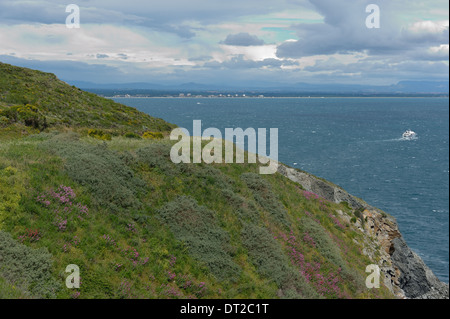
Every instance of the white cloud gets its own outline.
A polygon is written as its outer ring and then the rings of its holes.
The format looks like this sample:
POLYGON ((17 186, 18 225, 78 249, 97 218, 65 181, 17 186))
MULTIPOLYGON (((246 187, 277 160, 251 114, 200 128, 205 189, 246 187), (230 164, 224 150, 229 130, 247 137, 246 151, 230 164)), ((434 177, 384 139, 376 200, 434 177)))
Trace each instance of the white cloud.
POLYGON ((24 25, 0 26, 1 41, 0 54, 4 55, 13 52, 20 58, 44 60, 66 60, 93 63, 97 63, 97 54, 109 56, 102 59, 102 63, 109 64, 120 61, 122 63, 143 62, 156 67, 171 65, 193 65, 182 57, 182 49, 174 47, 163 46, 158 43, 159 36, 156 32, 154 42, 140 32, 131 28, 109 25, 91 25, 85 24, 81 29, 67 29, 64 25, 54 24, 49 25, 39 24, 37 25, 24 25), (126 59, 120 54, 126 54, 126 59))
POLYGON ((441 45, 437 47, 433 47, 429 48, 430 52, 440 54, 449 54, 449 46, 448 44, 446 45, 441 45))
POLYGON ((428 20, 424 21, 419 21, 411 25, 409 28, 410 31, 416 33, 441 33, 447 30, 449 26, 449 20, 443 21, 433 21, 428 20))
POLYGON ((278 59, 276 55, 276 45, 251 46, 246 47, 238 46, 234 46, 222 45, 220 46, 224 53, 226 57, 233 56, 243 55, 247 59, 255 61, 262 61, 266 59, 278 59))

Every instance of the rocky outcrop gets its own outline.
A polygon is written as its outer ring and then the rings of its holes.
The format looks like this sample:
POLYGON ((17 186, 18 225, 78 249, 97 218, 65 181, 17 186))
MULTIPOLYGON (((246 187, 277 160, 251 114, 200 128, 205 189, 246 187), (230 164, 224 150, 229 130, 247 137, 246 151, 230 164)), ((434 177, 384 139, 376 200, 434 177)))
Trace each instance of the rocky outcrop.
MULTIPOLYGON (((327 200, 337 203, 346 202, 352 209, 362 211, 361 215, 364 222, 355 224, 358 229, 366 234, 368 240, 362 243, 362 252, 379 265, 382 273, 385 286, 397 297, 408 299, 449 299, 449 286, 441 282, 425 264, 421 258, 408 247, 399 230, 396 220, 380 210, 351 195, 341 188, 329 182, 302 171, 280 164, 278 172, 292 181, 301 185, 303 189, 315 193, 327 200)), ((344 218, 351 219, 340 211, 339 214, 344 218)))
POLYGON ((370 259, 378 264, 384 277, 383 278, 385 286, 389 288, 394 295, 400 298, 407 298, 406 292, 401 288, 399 278, 402 276, 399 270, 393 263, 391 256, 395 250, 393 242, 396 239, 402 236, 394 219, 386 214, 372 207, 366 207, 362 214, 365 221, 364 227, 361 230, 370 238, 374 241, 368 241, 363 252, 370 257, 370 259), (373 257, 377 252, 379 255, 379 259, 373 257))
POLYGON ((399 280, 399 286, 405 293, 408 298, 427 299, 449 299, 449 286, 441 282, 425 264, 421 258, 408 247, 402 237, 398 237, 393 240, 394 252, 391 254, 393 263, 400 273, 399 280))
POLYGON ((291 180, 299 184, 306 190, 314 193, 330 201, 338 203, 343 202, 347 202, 352 208, 357 209, 363 208, 365 203, 359 199, 349 194, 341 188, 329 182, 302 171, 295 169, 293 169, 279 163, 278 172, 291 180))

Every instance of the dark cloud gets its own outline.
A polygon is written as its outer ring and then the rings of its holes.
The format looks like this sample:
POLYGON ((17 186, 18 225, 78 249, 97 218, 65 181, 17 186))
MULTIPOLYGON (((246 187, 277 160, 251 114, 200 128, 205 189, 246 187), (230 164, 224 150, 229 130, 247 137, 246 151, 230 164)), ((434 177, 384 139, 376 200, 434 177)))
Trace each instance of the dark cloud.
POLYGON ((404 62, 386 61, 389 63, 382 63, 370 61, 362 61, 346 65, 336 60, 323 61, 324 64, 311 67, 304 71, 297 69, 291 70, 281 69, 279 64, 288 65, 290 61, 272 61, 275 59, 269 59, 262 61, 248 61, 239 56, 225 64, 218 63, 200 68, 193 68, 171 67, 170 70, 164 69, 154 69, 140 70, 127 63, 127 72, 122 72, 119 68, 96 64, 68 61, 42 61, 23 59, 10 56, 0 56, 0 61, 2 62, 44 71, 54 73, 61 79, 68 82, 121 83, 142 82, 153 83, 157 78, 159 84, 168 85, 176 85, 189 82, 201 83, 226 87, 232 84, 234 87, 257 88, 290 86, 298 82, 322 84, 352 84, 369 84, 390 85, 402 80, 434 81, 439 80, 448 81, 448 67, 444 62, 435 63, 425 62, 404 62), (329 71, 331 67, 335 71, 323 73, 317 71, 329 71), (385 74, 392 74, 388 79, 385 74), (355 72, 351 77, 347 74, 355 72))
MULTIPOLYGON (((402 29, 401 39, 410 44, 420 44, 425 45, 430 44, 428 45, 439 44, 449 44, 449 28, 445 27, 438 32, 431 32, 426 30, 426 29, 415 32, 408 30, 402 29)), ((426 23, 423 24, 426 26, 426 23)))
POLYGON ((200 56, 189 58, 189 61, 194 62, 201 62, 208 61, 213 59, 213 57, 208 55, 202 55, 204 56, 200 56))
POLYGON ((440 62, 449 60, 449 50, 443 46, 437 46, 432 49, 428 48, 420 47, 416 48, 416 49, 406 53, 402 58, 403 60, 408 59, 415 61, 433 61, 440 62))
MULTIPOLYGON (((309 0, 324 17, 324 23, 308 24, 299 24, 292 27, 297 33, 298 41, 285 42, 278 47, 277 56, 281 58, 297 58, 316 55, 345 54, 351 54, 357 52, 364 52, 370 55, 387 55, 398 54, 403 55, 407 52, 435 45, 448 44, 448 27, 436 32, 429 31, 425 28, 418 31, 404 29, 398 16, 401 12, 393 8, 392 2, 384 2, 380 7, 381 29, 370 29, 366 27, 366 19, 368 15, 365 10, 366 6, 374 1, 370 0, 356 0, 347 2, 331 0, 309 0)), ((407 9, 407 2, 401 0, 407 9)))
POLYGON ((321 76, 324 80, 333 78, 338 79, 352 78, 354 80, 360 79, 366 81, 372 79, 383 79, 387 82, 392 80, 392 78, 388 79, 387 73, 399 80, 404 79, 427 80, 448 80, 448 66, 443 62, 419 61, 405 61, 399 58, 386 59, 382 61, 371 58, 363 59, 359 61, 351 63, 343 63, 332 57, 330 58, 316 61, 315 65, 305 67, 304 71, 309 72, 314 77, 321 76))
MULTIPOLYGON (((235 19, 243 16, 269 13, 274 11, 273 0, 251 0, 247 1, 235 0, 222 1, 216 0, 170 0, 145 2, 141 0, 116 1, 104 0, 91 0, 89 1, 77 1, 80 9, 81 24, 85 23, 98 24, 112 24, 144 27, 163 32, 173 33, 183 38, 189 39, 196 35, 196 28, 189 26, 187 22, 194 21, 203 26, 220 23, 229 19, 235 19)), ((55 24, 64 24, 69 13, 65 12, 66 6, 71 2, 65 3, 55 0, 14 1, 0 1, 0 22, 11 24, 32 23, 55 24)), ((297 8, 304 0, 297 0, 295 4, 290 0, 277 0, 277 7, 285 9, 290 7, 297 8)))
POLYGON ((98 59, 102 59, 107 58, 110 56, 106 54, 97 54, 96 57, 98 59))
POLYGON ((121 53, 117 54, 118 57, 123 60, 127 60, 128 59, 128 55, 123 53, 121 53))
POLYGON ((298 63, 294 61, 274 59, 273 58, 265 59, 261 61, 257 61, 245 59, 244 55, 239 55, 231 58, 230 60, 220 63, 216 61, 207 63, 204 64, 204 67, 215 69, 219 68, 232 69, 249 69, 270 68, 280 68, 283 66, 294 65, 298 65, 298 63))
POLYGON ((228 35, 226 39, 222 42, 221 43, 226 45, 237 46, 261 46, 265 44, 265 42, 261 39, 254 35, 250 35, 249 33, 239 33, 237 34, 232 34, 228 35))
POLYGON ((186 25, 177 26, 162 24, 158 24, 154 26, 152 25, 148 26, 156 30, 164 32, 173 33, 177 35, 182 38, 188 39, 192 38, 196 35, 195 30, 196 32, 196 29, 186 25))

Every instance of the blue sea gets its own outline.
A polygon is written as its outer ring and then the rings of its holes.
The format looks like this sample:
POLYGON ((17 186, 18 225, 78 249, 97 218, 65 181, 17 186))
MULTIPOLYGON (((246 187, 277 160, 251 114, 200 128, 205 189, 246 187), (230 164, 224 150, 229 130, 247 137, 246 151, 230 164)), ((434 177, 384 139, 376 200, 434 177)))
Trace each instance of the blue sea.
POLYGON ((136 108, 155 117, 159 117, 192 131, 193 120, 202 120, 203 129, 210 127, 219 128, 223 133, 225 128, 279 128, 279 160, 287 165, 299 168, 338 184, 349 192, 395 217, 408 244, 425 262, 442 281, 449 283, 449 98, 228 98, 184 98, 117 98, 116 101, 136 108), (402 135, 408 128, 419 134, 416 140, 402 140, 402 135))

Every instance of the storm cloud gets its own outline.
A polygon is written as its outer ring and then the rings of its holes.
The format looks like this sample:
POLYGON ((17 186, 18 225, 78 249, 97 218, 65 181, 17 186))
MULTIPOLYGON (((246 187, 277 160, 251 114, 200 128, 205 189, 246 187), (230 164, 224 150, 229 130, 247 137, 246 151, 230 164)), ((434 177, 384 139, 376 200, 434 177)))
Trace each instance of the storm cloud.
POLYGON ((249 33, 240 33, 236 34, 228 35, 226 39, 222 42, 221 43, 226 45, 237 46, 260 46, 265 44, 265 42, 261 39, 254 35, 250 35, 249 33))
MULTIPOLYGON (((380 55, 407 54, 412 56, 414 51, 422 51, 426 48, 448 44, 449 32, 448 21, 437 22, 433 21, 418 22, 410 26, 402 24, 397 15, 402 12, 395 11, 392 2, 384 2, 380 9, 381 28, 370 28, 365 25, 368 14, 365 9, 373 0, 355 0, 346 2, 329 0, 310 0, 311 4, 324 16, 324 23, 312 24, 301 24, 293 25, 292 29, 296 31, 299 40, 282 43, 278 48, 277 56, 281 58, 297 58, 316 55, 349 54, 365 52, 370 55, 380 55)), ((435 58, 449 58, 441 51, 435 54, 435 58)), ((403 2, 407 9, 408 3, 402 0, 396 2, 403 2)), ((430 50, 427 55, 431 58, 433 54, 430 50)))

